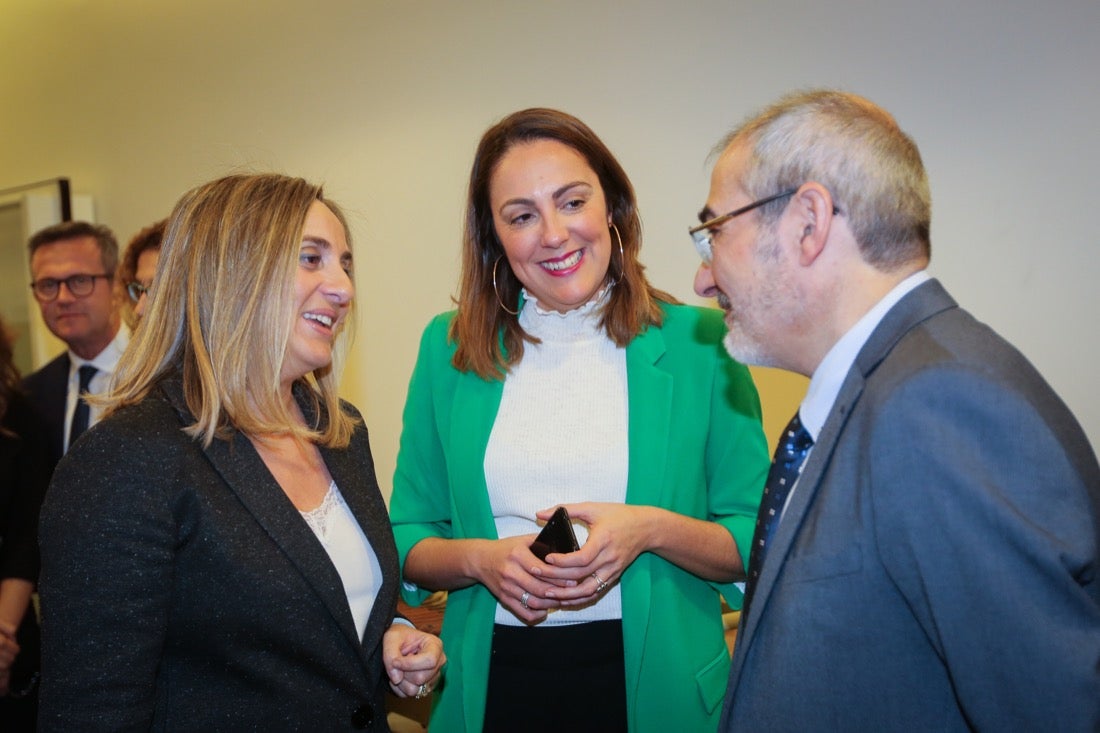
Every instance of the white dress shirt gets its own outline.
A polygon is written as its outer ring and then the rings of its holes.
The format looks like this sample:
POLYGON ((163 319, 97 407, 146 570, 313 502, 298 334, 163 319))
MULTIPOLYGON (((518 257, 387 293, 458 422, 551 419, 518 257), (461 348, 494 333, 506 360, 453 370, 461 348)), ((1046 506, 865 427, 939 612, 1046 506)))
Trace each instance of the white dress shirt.
MULTIPOLYGON (((926 270, 920 270, 900 282, 873 307, 835 343, 818 366, 813 375, 805 397, 800 406, 799 415, 804 428, 816 442, 827 418, 832 410, 841 387, 861 349, 882 320, 898 301, 916 287, 931 279, 926 270)), ((798 486, 797 480, 787 497, 784 512, 798 486)), ((803 468, 813 450, 812 446, 803 463, 803 468)))
MULTIPOLYGON (((130 339, 130 330, 123 324, 115 337, 100 353, 90 360, 84 360, 69 350, 70 365, 64 425, 63 449, 66 453, 69 448, 69 430, 79 397, 79 370, 82 365, 89 364, 98 370, 92 379, 88 390, 89 394, 101 394, 107 390, 119 360, 130 339)), ((89 428, 102 417, 102 408, 89 404, 89 428)))

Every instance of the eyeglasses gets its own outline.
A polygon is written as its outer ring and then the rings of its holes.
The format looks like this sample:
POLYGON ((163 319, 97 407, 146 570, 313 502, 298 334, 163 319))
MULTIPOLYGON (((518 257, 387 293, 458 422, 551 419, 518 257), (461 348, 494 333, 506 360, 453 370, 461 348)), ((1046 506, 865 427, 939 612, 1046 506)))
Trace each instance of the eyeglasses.
POLYGON ((772 202, 795 194, 799 189, 795 188, 756 201, 728 213, 715 217, 689 229, 689 234, 699 255, 705 263, 710 263, 713 257, 712 248, 713 230, 722 224, 731 219, 772 202))
POLYGON ((30 286, 38 300, 42 302, 51 302, 58 297, 60 290, 60 285, 64 284, 73 297, 80 298, 86 297, 92 293, 95 287, 95 281, 100 278, 111 279, 112 275, 106 274, 75 274, 63 279, 43 278, 32 282, 30 286))
POLYGON ((130 297, 135 303, 139 301, 141 297, 149 292, 151 286, 147 286, 137 281, 132 281, 126 285, 126 289, 130 297))

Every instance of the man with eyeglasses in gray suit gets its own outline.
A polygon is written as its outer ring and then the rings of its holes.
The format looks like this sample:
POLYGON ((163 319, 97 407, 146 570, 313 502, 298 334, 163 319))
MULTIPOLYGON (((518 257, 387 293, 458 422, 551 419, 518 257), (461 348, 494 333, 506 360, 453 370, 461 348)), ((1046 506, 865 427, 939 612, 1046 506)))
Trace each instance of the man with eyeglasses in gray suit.
POLYGON ((887 111, 863 98, 840 91, 816 90, 786 96, 739 126, 721 142, 700 224, 688 230, 703 261, 695 278, 696 293, 716 298, 726 313, 727 349, 738 361, 787 369, 811 378, 805 399, 781 439, 767 482, 750 554, 746 592, 719 731, 1100 731, 1100 465, 1081 427, 1064 403, 1020 352, 965 311, 928 272, 932 195, 917 146, 887 111))

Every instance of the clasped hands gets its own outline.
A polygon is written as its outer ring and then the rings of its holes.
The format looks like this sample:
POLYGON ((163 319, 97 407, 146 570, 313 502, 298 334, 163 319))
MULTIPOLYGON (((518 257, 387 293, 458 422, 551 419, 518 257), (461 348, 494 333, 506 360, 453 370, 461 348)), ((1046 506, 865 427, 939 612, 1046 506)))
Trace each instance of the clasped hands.
POLYGON ((418 699, 430 693, 437 684, 446 658, 441 640, 436 636, 396 621, 383 635, 383 661, 391 688, 398 697, 414 697, 418 699))
MULTIPOLYGON (((644 522, 640 521, 646 507, 609 503, 586 502, 565 505, 572 519, 586 524, 589 531, 588 538, 580 550, 570 553, 550 553, 543 562, 531 553, 529 547, 537 535, 533 534, 502 539, 494 543, 495 561, 490 564, 483 581, 499 601, 527 624, 534 625, 545 619, 549 610, 586 605, 596 601, 622 574, 638 555, 646 549, 644 522)), ((537 511, 538 520, 547 521, 557 506, 537 511)))

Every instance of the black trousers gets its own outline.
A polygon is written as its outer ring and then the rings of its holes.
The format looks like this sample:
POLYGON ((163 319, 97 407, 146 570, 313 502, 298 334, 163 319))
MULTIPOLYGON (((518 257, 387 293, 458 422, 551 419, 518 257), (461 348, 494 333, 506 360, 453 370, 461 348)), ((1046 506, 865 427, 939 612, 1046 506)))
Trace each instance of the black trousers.
POLYGON ((621 621, 613 620, 544 628, 494 626, 483 733, 627 733, 624 654, 621 621))

